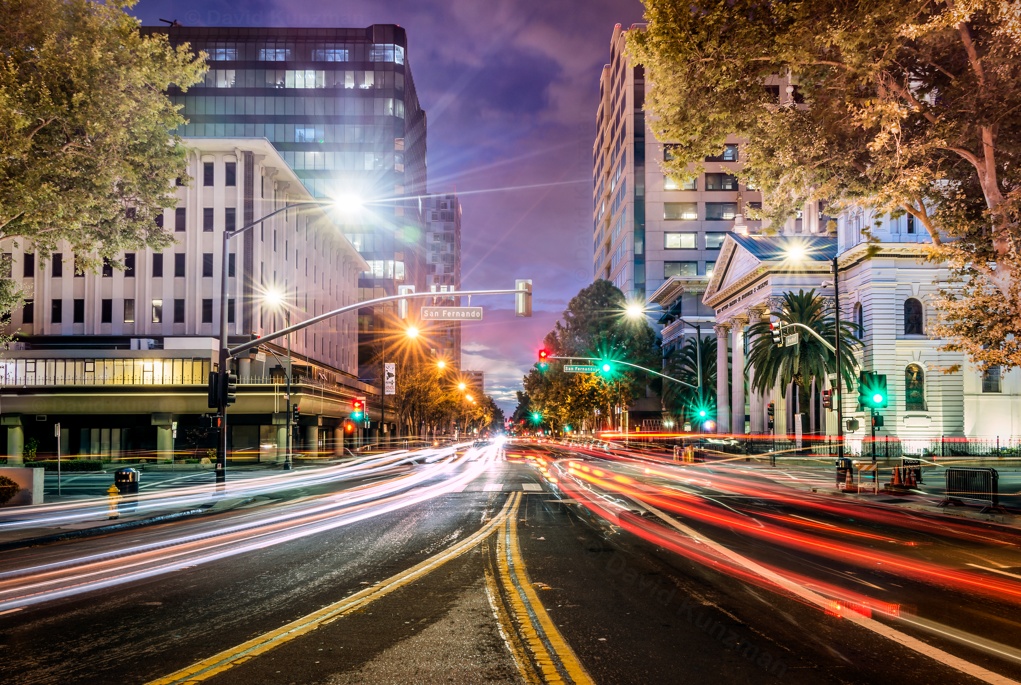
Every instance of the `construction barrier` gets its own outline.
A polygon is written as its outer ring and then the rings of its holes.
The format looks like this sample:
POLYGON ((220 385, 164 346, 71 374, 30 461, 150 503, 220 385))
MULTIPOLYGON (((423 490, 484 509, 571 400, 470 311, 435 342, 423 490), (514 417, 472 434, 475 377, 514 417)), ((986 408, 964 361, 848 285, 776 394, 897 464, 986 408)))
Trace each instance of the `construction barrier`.
POLYGON ((907 480, 912 481, 916 484, 923 484, 922 470, 921 465, 921 460, 917 459, 902 458, 902 466, 905 472, 904 476, 907 480))
POLYGON ((999 504, 998 489, 998 472, 992 468, 980 468, 950 467, 945 469, 945 494, 940 506, 952 505, 964 505, 964 500, 972 500, 984 503, 983 512, 993 509, 1002 510, 999 504))

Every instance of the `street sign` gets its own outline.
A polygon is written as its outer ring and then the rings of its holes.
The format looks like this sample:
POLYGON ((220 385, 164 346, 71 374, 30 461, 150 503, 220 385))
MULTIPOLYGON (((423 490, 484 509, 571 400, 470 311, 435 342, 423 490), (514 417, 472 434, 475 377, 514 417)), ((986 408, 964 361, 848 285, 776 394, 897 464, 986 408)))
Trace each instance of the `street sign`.
POLYGON ((599 370, 597 366, 591 365, 564 365, 564 371, 570 373, 595 373, 599 370))
POLYGON ((793 333, 788 335, 784 337, 784 346, 789 347, 798 345, 799 341, 799 337, 797 333, 793 333))
POLYGON ((396 395, 396 367, 395 363, 384 363, 384 391, 386 395, 396 395))
POLYGON ((483 307, 435 306, 422 307, 421 314, 422 320, 455 321, 479 321, 483 319, 483 307))

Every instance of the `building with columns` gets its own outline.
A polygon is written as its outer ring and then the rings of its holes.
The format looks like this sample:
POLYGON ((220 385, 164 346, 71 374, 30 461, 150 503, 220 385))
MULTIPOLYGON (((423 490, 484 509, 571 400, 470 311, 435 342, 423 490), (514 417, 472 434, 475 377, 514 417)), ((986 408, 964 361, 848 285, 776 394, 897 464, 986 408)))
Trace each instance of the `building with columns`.
MULTIPOLYGON (((25 305, 14 312, 7 331, 16 337, 0 361, 0 422, 8 459, 18 461, 28 440, 36 443, 40 454, 56 452, 58 439, 63 456, 109 455, 116 459, 155 455, 166 461, 175 455, 204 457, 215 442, 207 399, 208 374, 217 366, 223 232, 249 224, 286 205, 313 199, 306 187, 268 140, 243 138, 186 138, 189 184, 177 187, 178 204, 162 214, 162 225, 176 241, 161 253, 146 248, 122 254, 98 272, 80 273, 67 246, 42 260, 28 241, 7 239, 0 242, 24 291, 25 305)), ((288 364, 293 369, 292 400, 302 411, 294 442, 296 449, 331 453, 343 449, 343 426, 353 398, 373 393, 373 387, 358 380, 358 312, 351 311, 297 332, 237 360, 240 379, 237 403, 228 409, 232 454, 270 461, 282 459, 286 443, 285 380, 288 364)), ((358 302, 358 276, 368 267, 329 212, 315 206, 281 212, 233 239, 229 244, 227 320, 231 345, 358 302), (282 294, 283 304, 268 301, 271 292, 282 294)))
MULTIPOLYGON (((805 233, 796 233, 790 224, 775 236, 729 233, 703 298, 714 311, 717 340, 717 429, 719 433, 793 435, 796 393, 776 387, 764 396, 747 391, 756 370, 746 364, 749 325, 779 310, 783 293, 815 289, 822 297, 833 298, 832 258, 837 254, 841 320, 859 324, 862 345, 857 356, 861 369, 887 376, 889 407, 883 410, 884 424, 876 436, 895 436, 909 452, 919 452, 944 437, 966 437, 1007 442, 1021 435, 1021 372, 994 369, 982 374, 961 353, 942 350, 943 341, 930 335, 934 319, 932 303, 946 277, 945 268, 926 259, 927 234, 907 216, 892 218, 853 207, 836 218, 836 235, 827 233, 819 220, 806 221, 805 233), (774 404, 774 425, 769 427, 768 404, 774 404), (867 231, 877 242, 868 242, 867 231)), ((858 419, 858 431, 844 433, 852 452, 858 450, 871 422, 868 412, 857 410, 857 388, 845 388, 842 407, 845 419, 858 419)), ((836 435, 836 412, 823 409, 820 392, 830 387, 816 387, 809 406, 799 409, 809 415, 809 430, 836 435)), ((658 294, 660 306, 670 306, 670 288, 663 287, 658 294)))

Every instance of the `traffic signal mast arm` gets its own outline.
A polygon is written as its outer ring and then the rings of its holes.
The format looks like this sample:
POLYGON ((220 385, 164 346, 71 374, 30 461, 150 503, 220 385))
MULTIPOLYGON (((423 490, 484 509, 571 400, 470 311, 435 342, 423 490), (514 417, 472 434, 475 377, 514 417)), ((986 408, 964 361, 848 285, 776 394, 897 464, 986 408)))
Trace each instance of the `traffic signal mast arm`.
POLYGON ((782 328, 793 327, 803 330, 810 334, 814 337, 830 351, 836 354, 836 350, 833 344, 829 342, 817 333, 817 332, 807 325, 795 322, 782 322, 782 328))
MULTIPOLYGON (((635 368, 697 390, 697 386, 645 367, 627 362, 614 359, 611 363, 635 368)), ((547 355, 546 359, 569 360, 577 360, 599 362, 605 361, 598 358, 575 356, 563 356, 547 355)))
POLYGON ((379 304, 407 299, 435 298, 440 297, 447 298, 460 296, 520 294, 531 296, 532 291, 530 286, 514 289, 455 291, 411 293, 406 293, 367 300, 339 308, 314 317, 226 350, 228 357, 234 357, 243 352, 335 316, 351 311, 379 304))

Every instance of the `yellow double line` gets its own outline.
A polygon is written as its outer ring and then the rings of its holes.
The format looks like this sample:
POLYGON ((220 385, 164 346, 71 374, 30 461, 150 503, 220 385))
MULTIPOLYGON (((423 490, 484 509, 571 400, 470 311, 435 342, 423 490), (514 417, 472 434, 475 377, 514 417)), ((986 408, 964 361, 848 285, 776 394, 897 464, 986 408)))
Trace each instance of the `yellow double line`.
POLYGON ((201 682, 260 655, 361 608, 424 576, 475 547, 482 542, 498 527, 515 518, 522 497, 521 493, 513 493, 499 513, 475 533, 440 553, 372 587, 361 591, 285 625, 164 677, 152 681, 147 685, 174 685, 201 682))
POLYGON ((593 682, 574 652, 567 644, 543 606, 526 574, 517 537, 517 516, 513 515, 502 522, 496 537, 496 570, 487 562, 486 573, 487 587, 504 634, 521 676, 527 684, 552 683, 589 685, 593 682))

